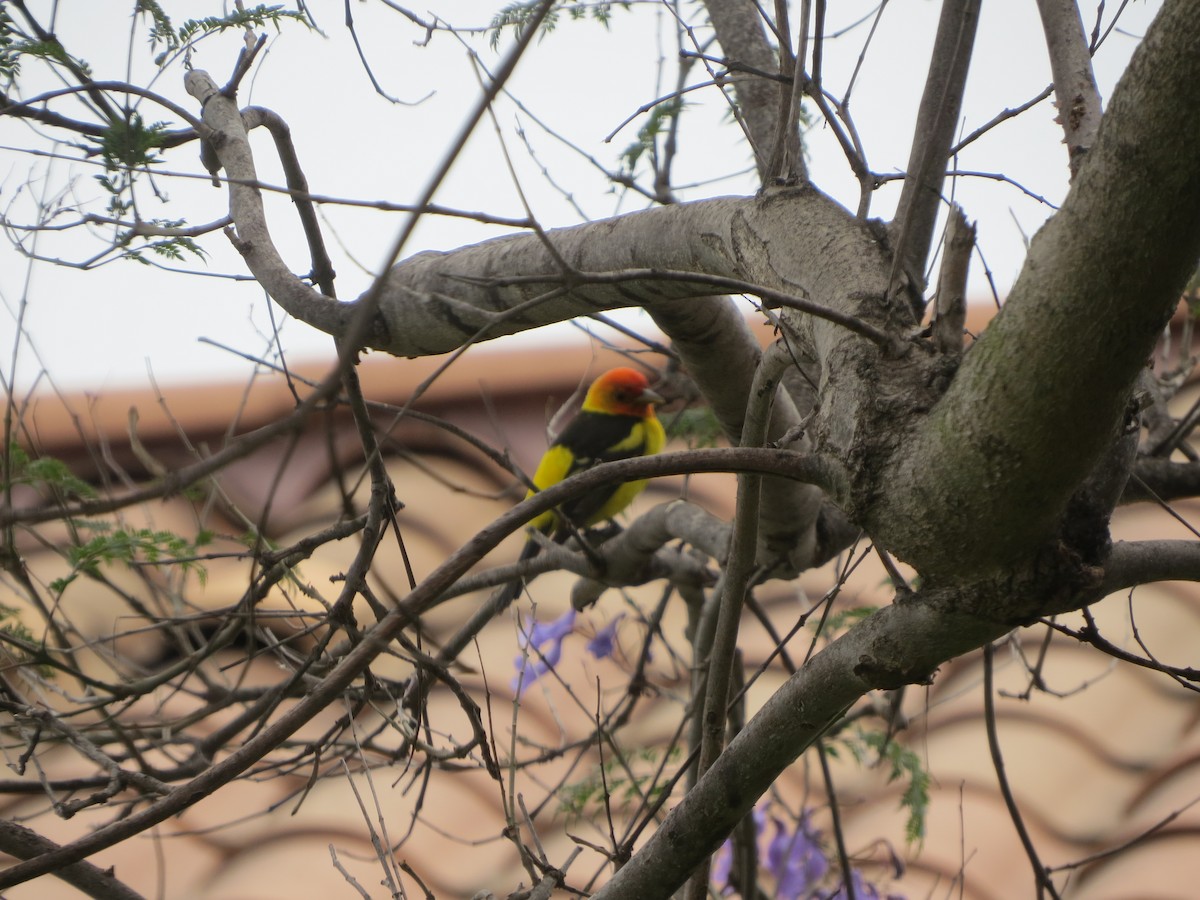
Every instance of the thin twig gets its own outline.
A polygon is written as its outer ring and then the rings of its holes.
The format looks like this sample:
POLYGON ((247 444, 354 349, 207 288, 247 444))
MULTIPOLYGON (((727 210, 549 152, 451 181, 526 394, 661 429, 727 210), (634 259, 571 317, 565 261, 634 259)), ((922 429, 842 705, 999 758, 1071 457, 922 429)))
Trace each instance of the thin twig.
POLYGON ((989 749, 1001 792, 1013 823, 1032 868, 1039 898, 1047 894, 1055 900, 1061 899, 1048 873, 1048 869, 1041 862, 1031 837, 1025 825, 1005 773, 1005 766, 998 739, 994 698, 994 648, 990 642, 983 647, 984 701, 985 722, 989 749))

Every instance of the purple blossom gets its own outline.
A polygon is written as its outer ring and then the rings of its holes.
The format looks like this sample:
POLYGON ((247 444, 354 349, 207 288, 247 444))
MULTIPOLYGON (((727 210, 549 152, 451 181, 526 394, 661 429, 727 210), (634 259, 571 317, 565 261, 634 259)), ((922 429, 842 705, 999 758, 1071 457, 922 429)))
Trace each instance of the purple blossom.
POLYGON ((553 669, 561 658, 563 641, 574 629, 576 611, 572 608, 556 620, 546 623, 540 623, 533 619, 527 631, 522 630, 520 642, 523 652, 517 656, 514 662, 516 673, 512 681, 512 690, 520 695, 532 684, 553 669))
MULTIPOLYGON (((764 848, 759 842, 763 870, 774 880, 774 892, 770 895, 777 900, 849 900, 844 884, 839 877, 833 889, 819 887, 830 876, 838 877, 840 872, 830 872, 830 864, 821 848, 821 832, 812 826, 807 808, 801 814, 793 829, 789 822, 777 815, 769 815, 774 834, 764 848)), ((715 856, 710 875, 712 885, 724 896, 734 894, 738 888, 731 882, 733 863, 732 840, 726 840, 715 856)), ((865 880, 861 872, 854 868, 850 875, 856 900, 906 900, 902 895, 889 893, 884 897, 877 886, 865 880)), ((756 833, 761 838, 765 833, 768 814, 755 808, 753 813, 756 833)), ((773 805, 771 801, 766 801, 768 810, 773 805)), ((903 867, 897 864, 897 875, 903 867)))
POLYGON ((795 900, 808 896, 813 887, 824 877, 828 869, 828 864, 819 844, 819 833, 811 827, 807 810, 801 816, 794 831, 789 831, 785 822, 777 817, 772 817, 776 832, 767 849, 766 868, 776 879, 776 897, 782 900, 795 900))
POLYGON ((730 883, 730 877, 732 869, 732 841, 727 838, 715 856, 710 872, 710 880, 713 885, 718 886, 723 894, 730 893, 733 889, 730 883))
MULTIPOLYGON (((731 881, 733 861, 733 847, 731 838, 726 840, 716 854, 710 873, 710 882, 714 885, 719 887, 723 895, 728 895, 734 892, 735 888, 731 881)), ((766 814, 756 808, 752 813, 755 829, 756 837, 761 835, 765 826, 766 814)))
POLYGON ((595 634, 587 644, 587 650, 595 659, 604 659, 612 656, 615 648, 617 626, 624 617, 624 613, 620 613, 615 617, 603 628, 595 634))

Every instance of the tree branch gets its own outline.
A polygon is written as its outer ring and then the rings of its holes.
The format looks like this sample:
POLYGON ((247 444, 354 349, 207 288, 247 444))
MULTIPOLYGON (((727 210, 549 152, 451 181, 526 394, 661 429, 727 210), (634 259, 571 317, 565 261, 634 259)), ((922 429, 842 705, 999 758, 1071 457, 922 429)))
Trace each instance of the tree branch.
POLYGON ((1095 141, 1102 117, 1101 100, 1093 73, 1091 53, 1076 0, 1037 0, 1050 58, 1059 121, 1063 128, 1069 155, 1069 166, 1072 179, 1077 175, 1084 157, 1095 141))
MULTIPOLYGON (((785 105, 781 122, 781 95, 785 102, 790 99, 791 86, 763 77, 752 75, 748 78, 733 80, 733 87, 739 110, 748 132, 747 137, 754 152, 760 178, 765 186, 778 176, 789 174, 802 178, 807 177, 797 128, 790 129, 785 105), (771 159, 781 128, 786 131, 784 159, 793 171, 789 173, 770 170, 771 159)), ((763 29, 759 8, 753 0, 706 0, 705 8, 724 54, 731 61, 761 72, 776 76, 779 71, 778 55, 768 41, 763 29)))
POLYGON ((982 0, 944 0, 926 82, 918 114, 906 176, 892 227, 897 232, 889 294, 893 294, 903 286, 903 277, 907 275, 915 316, 920 320, 923 309, 924 271, 932 243, 949 153, 957 129, 982 0))
POLYGON ((802 187, 753 198, 723 198, 660 208, 544 233, 556 251, 552 255, 539 235, 512 235, 448 252, 422 252, 398 264, 389 272, 381 294, 375 348, 400 356, 421 356, 448 352, 474 340, 485 340, 609 309, 640 305, 653 315, 662 304, 710 295, 713 287, 700 281, 667 283, 652 278, 621 284, 572 283, 571 273, 672 270, 736 279, 786 293, 814 298, 824 306, 869 321, 879 321, 879 307, 865 298, 825 300, 824 278, 845 276, 830 265, 831 254, 883 260, 880 246, 868 228, 819 192, 802 187), (557 258, 571 267, 565 273, 557 258))
POLYGON ((1115 91, 1096 142, 1060 210, 1034 238, 1028 258, 1003 310, 973 346, 943 398, 894 459, 881 483, 889 487, 863 518, 870 534, 926 575, 962 576, 965 568, 1000 570, 1044 543, 1054 531, 1068 500, 1118 436, 1132 388, 1200 255, 1200 168, 1194 151, 1200 137, 1200 91, 1200 21, 1186 0, 1167 0, 1115 91))
POLYGON ((941 352, 956 355, 962 354, 967 300, 966 295, 968 282, 969 262, 975 247, 975 226, 968 222, 960 206, 953 204, 948 217, 944 245, 944 251, 939 275, 933 331, 934 342, 941 352))
POLYGON ((1136 462, 1120 500, 1122 504, 1150 501, 1167 501, 1200 495, 1200 462, 1180 462, 1153 457, 1141 457, 1136 462))
POLYGON ((927 680, 940 663, 1006 633, 1008 626, 963 613, 950 595, 925 591, 921 600, 900 602, 876 613, 816 655, 772 695, 693 789, 676 805, 644 847, 594 896, 595 900, 615 900, 627 897, 666 897, 687 879, 694 866, 715 849, 780 773, 819 738, 860 697, 868 691, 927 680))
POLYGON ((257 175, 249 142, 246 124, 233 99, 222 95, 219 88, 206 72, 194 69, 184 78, 187 91, 201 103, 205 139, 213 144, 229 179, 228 184, 230 211, 236 230, 228 229, 227 233, 257 281, 288 313, 325 332, 336 336, 344 333, 350 324, 353 307, 333 301, 300 280, 285 263, 274 244, 267 223, 260 192, 254 186, 257 175))
POLYGON ((1102 589, 1105 594, 1113 593, 1143 584, 1166 581, 1200 581, 1200 541, 1188 540, 1156 540, 1133 542, 1116 542, 1106 565, 1102 589))
MULTIPOLYGON (((82 861, 61 867, 53 874, 88 896, 100 900, 142 900, 142 896, 117 879, 111 869, 106 871, 86 861, 82 861)), ((58 849, 58 845, 30 829, 13 821, 0 820, 0 851, 18 859, 28 859, 58 849)))

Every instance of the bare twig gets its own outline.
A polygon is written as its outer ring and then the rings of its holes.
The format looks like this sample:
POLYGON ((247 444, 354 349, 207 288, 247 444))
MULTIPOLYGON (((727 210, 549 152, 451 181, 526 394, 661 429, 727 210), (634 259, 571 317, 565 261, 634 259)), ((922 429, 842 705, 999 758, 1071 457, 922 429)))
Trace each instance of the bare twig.
POLYGON ((1001 792, 1013 823, 1031 865, 1039 898, 1048 895, 1055 900, 1059 900, 1059 895, 1049 875, 1048 870, 1042 863, 1021 815, 1009 785, 997 735, 994 699, 993 663, 994 657, 994 647, 989 643, 983 647, 984 697, 985 720, 989 749, 1001 792))

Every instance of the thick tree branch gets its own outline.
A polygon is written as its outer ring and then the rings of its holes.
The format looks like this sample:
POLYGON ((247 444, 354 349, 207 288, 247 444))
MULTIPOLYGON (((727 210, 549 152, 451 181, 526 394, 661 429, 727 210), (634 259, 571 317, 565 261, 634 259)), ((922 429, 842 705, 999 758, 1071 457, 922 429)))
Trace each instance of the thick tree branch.
POLYGON ((353 307, 334 302, 297 278, 281 257, 271 238, 260 193, 255 186, 257 175, 248 138, 247 127, 234 99, 224 96, 206 72, 193 69, 185 78, 186 89, 201 103, 205 139, 213 143, 229 178, 230 213, 236 229, 226 231, 257 281, 288 313, 329 334, 340 335, 348 328, 353 307))
POLYGON ((924 600, 899 602, 875 614, 815 656, 767 701, 698 783, 671 812, 647 844, 594 897, 599 900, 633 897, 666 897, 686 879, 696 864, 713 851, 779 775, 798 755, 814 743, 859 697, 871 690, 927 680, 943 661, 1003 635, 1009 627, 951 609, 957 603, 948 595, 926 593, 924 600))
POLYGON ((1034 237, 1027 261, 1003 311, 969 352, 945 396, 892 463, 881 483, 889 487, 865 517, 870 533, 925 574, 962 577, 964 569, 1000 570, 1050 538, 1068 501, 1117 436, 1133 386, 1200 253, 1200 165, 1194 152, 1200 141, 1200 23, 1187 0, 1167 0, 1117 87, 1096 141, 1058 214, 1034 237))
POLYGON ((545 232, 554 254, 537 235, 519 235, 496 239, 447 253, 429 251, 409 258, 390 270, 380 300, 379 341, 372 346, 399 356, 431 355, 451 351, 471 341, 487 339, 617 307, 640 306, 655 315, 660 304, 711 295, 712 284, 660 280, 653 277, 619 284, 589 283, 573 273, 613 273, 628 269, 692 271, 700 274, 733 278, 816 300, 829 308, 869 321, 880 322, 879 304, 839 297, 829 301, 822 279, 833 275, 844 281, 850 277, 829 265, 830 255, 855 254, 865 260, 882 260, 883 255, 871 231, 818 191, 801 187, 752 198, 723 198, 654 209, 588 224, 545 232), (565 273, 559 259, 571 268, 565 273))
MULTIPOLYGON (((655 304, 651 311, 654 320, 672 339, 672 344, 732 443, 741 444, 743 422, 751 386, 762 353, 744 318, 728 298, 710 298, 693 301, 655 304)), ((798 482, 770 478, 759 521, 757 558, 762 564, 774 567, 785 561, 792 570, 797 572, 816 564, 816 532, 822 501, 821 490, 798 482)), ((789 397, 781 396, 773 408, 767 438, 778 441, 800 424, 801 416, 789 397)), ((807 441, 799 442, 793 449, 808 450, 807 441)))

